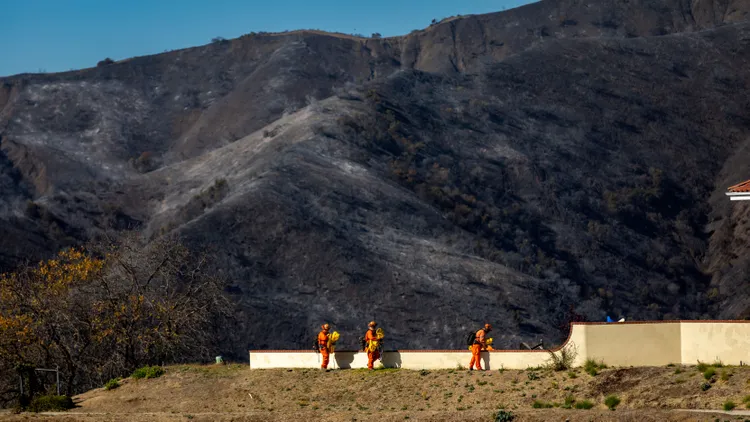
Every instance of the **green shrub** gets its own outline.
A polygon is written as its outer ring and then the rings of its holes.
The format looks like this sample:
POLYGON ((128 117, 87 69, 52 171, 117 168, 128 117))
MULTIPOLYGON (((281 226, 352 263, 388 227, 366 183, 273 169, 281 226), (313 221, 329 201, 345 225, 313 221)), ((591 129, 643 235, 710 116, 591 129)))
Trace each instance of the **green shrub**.
POLYGON ((679 374, 683 372, 681 368, 679 368, 679 367, 675 369, 674 374, 679 374))
POLYGON ((729 411, 733 410, 736 406, 736 405, 733 401, 729 400, 723 404, 723 408, 725 411, 729 411))
POLYGON ((145 366, 134 371, 131 378, 137 379, 141 379, 145 378, 146 379, 157 378, 163 375, 165 372, 163 368, 159 366, 145 366))
POLYGON ((700 361, 698 361, 698 363, 696 367, 697 370, 702 373, 706 371, 708 369, 709 365, 700 361))
POLYGON ((728 381, 730 376, 730 375, 726 370, 722 370, 724 371, 721 371, 720 379, 723 381, 728 381))
POLYGON ((548 351, 550 356, 546 364, 547 367, 556 371, 570 370, 577 356, 577 349, 572 343, 560 349, 558 353, 548 351))
POLYGON ((536 409, 547 408, 551 408, 554 406, 550 403, 548 403, 537 400, 535 400, 532 405, 532 407, 536 409))
POLYGON ((577 378, 577 374, 575 372, 571 371, 568 372, 568 376, 570 379, 574 379, 577 378))
POLYGON ((587 359, 584 364, 584 371, 590 375, 594 376, 598 375, 598 370, 606 368, 606 365, 602 362, 598 362, 593 359, 587 359))
POLYGON ((112 379, 107 382, 104 387, 106 391, 107 390, 112 390, 117 388, 120 387, 119 380, 121 379, 117 378, 116 379, 112 379))
POLYGON ((720 368, 724 367, 723 363, 719 360, 716 360, 711 366, 715 367, 716 368, 720 368))
POLYGON ((496 416, 495 421, 496 422, 511 422, 515 419, 515 415, 512 412, 504 410, 499 410, 496 416))
POLYGON ((33 399, 27 409, 32 412, 61 411, 65 411, 75 407, 71 397, 66 396, 47 395, 43 396, 39 396, 33 399))
POLYGON ((574 406, 576 408, 574 409, 588 410, 594 407, 594 403, 591 402, 591 401, 585 400, 584 401, 576 402, 574 406))
POLYGON ((604 404, 611 410, 615 410, 615 408, 619 405, 621 401, 620 398, 615 395, 610 395, 605 398, 604 404))
POLYGON ((707 368, 703 374, 703 375, 706 380, 711 380, 716 373, 716 372, 715 368, 711 367, 707 368))
POLYGON ((565 409, 571 409, 575 403, 576 401, 574 396, 570 395, 569 395, 565 397, 565 400, 562 406, 561 407, 565 409))

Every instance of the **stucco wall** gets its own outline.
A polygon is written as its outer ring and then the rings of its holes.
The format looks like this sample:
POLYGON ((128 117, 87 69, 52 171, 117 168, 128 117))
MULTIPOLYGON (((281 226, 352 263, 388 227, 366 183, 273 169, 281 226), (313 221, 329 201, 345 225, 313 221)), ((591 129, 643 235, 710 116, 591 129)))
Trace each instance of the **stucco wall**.
POLYGON ((585 357, 603 361, 608 365, 619 366, 659 366, 681 362, 681 338, 680 323, 633 324, 611 323, 606 325, 590 325, 578 326, 584 329, 586 346, 585 357))
POLYGON ((691 322, 681 322, 682 349, 682 364, 695 364, 699 361, 711 363, 717 360, 730 365, 747 364, 750 360, 750 324, 744 321, 707 323, 691 322))
MULTIPOLYGON (((576 323, 572 325, 570 334, 563 346, 574 348, 578 354, 573 365, 582 365, 589 357, 612 366, 661 366, 671 363, 696 364, 698 360, 708 362, 719 360, 726 364, 737 365, 750 362, 750 321, 665 321, 661 322, 592 323, 576 323)), ((382 362, 384 366, 408 369, 451 369, 460 365, 467 367, 470 360, 469 351, 404 350, 384 353, 382 362)), ((316 368, 320 366, 321 356, 311 351, 250 351, 250 366, 257 369, 272 368, 316 368)), ((509 351, 486 352, 482 353, 483 367, 490 369, 523 369, 542 365, 550 359, 547 351, 509 351)), ((330 368, 366 368, 366 354, 361 352, 339 351, 332 358, 330 368)))

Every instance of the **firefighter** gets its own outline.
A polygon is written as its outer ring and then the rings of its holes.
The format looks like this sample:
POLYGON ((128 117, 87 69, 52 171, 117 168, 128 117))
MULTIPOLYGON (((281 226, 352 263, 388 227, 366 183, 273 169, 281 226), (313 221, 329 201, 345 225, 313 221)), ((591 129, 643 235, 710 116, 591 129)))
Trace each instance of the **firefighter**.
POLYGON ((486 349, 487 346, 485 337, 492 329, 491 325, 488 322, 484 327, 476 332, 474 342, 472 346, 472 356, 469 367, 470 371, 474 370, 474 366, 478 370, 483 371, 481 364, 481 359, 480 354, 482 349, 486 349))
POLYGON ((322 356, 322 360, 321 369, 327 371, 328 369, 330 353, 331 353, 330 346, 330 335, 329 333, 330 329, 330 325, 326 323, 321 326, 321 330, 317 337, 318 345, 318 349, 322 356))
POLYGON ((381 344, 384 336, 382 330, 377 330, 377 324, 375 321, 371 321, 368 325, 368 330, 366 333, 364 338, 365 342, 365 348, 368 358, 368 370, 374 370, 374 362, 380 358, 381 352, 381 344))

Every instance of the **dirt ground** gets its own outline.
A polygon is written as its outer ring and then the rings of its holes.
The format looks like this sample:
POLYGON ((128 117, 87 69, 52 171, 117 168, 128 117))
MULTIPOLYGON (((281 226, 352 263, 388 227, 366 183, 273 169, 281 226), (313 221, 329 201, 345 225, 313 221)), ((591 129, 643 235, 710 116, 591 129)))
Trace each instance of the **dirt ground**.
POLYGON ((371 372, 363 370, 341 370, 326 372, 309 369, 283 370, 251 370, 244 365, 200 366, 168 366, 166 376, 148 380, 123 379, 121 387, 110 391, 96 389, 76 397, 77 408, 66 413, 0 415, 0 421, 43 420, 72 421, 163 421, 185 420, 206 421, 363 421, 376 419, 380 421, 494 421, 498 410, 502 408, 513 413, 516 421, 681 421, 750 420, 750 416, 685 412, 676 409, 703 409, 719 411, 729 399, 744 411, 750 398, 750 367, 717 367, 707 389, 703 392, 704 376, 696 367, 620 368, 603 369, 594 377, 580 369, 558 372, 544 369, 492 371, 474 374, 464 370, 418 371, 384 369, 371 372), (591 410, 562 409, 567 397, 573 403, 587 400, 595 404, 591 410), (614 394, 622 401, 613 412, 603 404, 605 397, 614 394), (534 408, 535 404, 551 408, 534 408))

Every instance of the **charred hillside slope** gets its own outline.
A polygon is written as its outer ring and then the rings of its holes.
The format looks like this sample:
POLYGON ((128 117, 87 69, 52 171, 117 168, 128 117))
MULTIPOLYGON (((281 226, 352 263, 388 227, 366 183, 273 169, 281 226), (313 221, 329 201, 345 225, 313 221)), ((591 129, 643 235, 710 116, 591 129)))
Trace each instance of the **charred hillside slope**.
POLYGON ((740 317, 750 314, 746 297, 746 206, 726 202, 722 189, 742 178, 750 125, 748 86, 750 51, 746 1, 622 1, 545 1, 502 13, 448 19, 403 37, 368 39, 311 31, 250 35, 234 40, 62 74, 16 76, 0 79, 0 264, 4 269, 85 239, 106 228, 140 227, 151 237, 175 232, 195 247, 215 250, 237 304, 237 354, 248 347, 305 347, 311 330, 322 320, 332 321, 345 338, 343 347, 353 347, 363 323, 375 317, 386 327, 392 347, 460 347, 462 332, 487 319, 497 324, 497 344, 514 347, 523 338, 561 339, 570 308, 591 319, 623 315, 634 319, 740 317))

